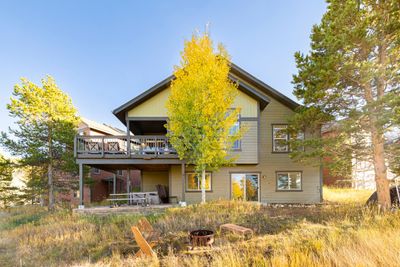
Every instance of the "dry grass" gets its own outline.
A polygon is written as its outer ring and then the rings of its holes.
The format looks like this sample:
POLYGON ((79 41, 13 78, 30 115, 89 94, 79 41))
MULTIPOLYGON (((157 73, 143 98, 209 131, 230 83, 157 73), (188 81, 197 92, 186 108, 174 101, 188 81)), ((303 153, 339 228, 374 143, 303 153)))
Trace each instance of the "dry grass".
POLYGON ((166 214, 148 217, 155 227, 161 231, 163 239, 157 249, 158 259, 137 259, 132 256, 136 248, 128 227, 137 222, 139 215, 86 216, 76 215, 67 210, 61 210, 51 215, 38 207, 27 207, 13 210, 8 214, 0 214, 0 266, 125 266, 257 266, 396 266, 400 259, 400 212, 384 213, 359 205, 366 199, 359 194, 354 204, 346 200, 341 196, 357 194, 349 191, 341 193, 341 189, 328 189, 329 201, 342 204, 300 207, 266 207, 247 203, 224 201, 167 210, 166 214), (216 230, 216 248, 221 248, 201 255, 186 255, 187 231, 198 228, 207 228, 216 230), (246 241, 231 235, 221 235, 217 227, 224 222, 231 222, 253 228, 256 233, 254 238, 246 241))
POLYGON ((324 187, 323 192, 324 200, 331 203, 335 203, 356 204, 354 203, 362 204, 366 202, 369 197, 374 192, 373 190, 361 189, 358 190, 345 188, 338 188, 324 187))

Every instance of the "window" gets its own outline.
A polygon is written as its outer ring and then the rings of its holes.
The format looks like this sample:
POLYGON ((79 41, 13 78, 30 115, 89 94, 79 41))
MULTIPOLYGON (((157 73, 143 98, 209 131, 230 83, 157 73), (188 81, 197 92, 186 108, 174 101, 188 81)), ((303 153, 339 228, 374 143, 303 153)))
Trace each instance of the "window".
POLYGON ((300 172, 287 172, 280 171, 276 173, 277 177, 277 182, 276 180, 277 186, 277 191, 301 191, 302 189, 302 173, 300 172))
POLYGON ((117 170, 117 174, 118 176, 122 176, 122 170, 117 170))
POLYGON ((100 174, 100 169, 96 168, 91 169, 93 170, 93 174, 100 174))
MULTIPOLYGON (((230 131, 230 135, 233 135, 239 132, 240 128, 240 114, 238 114, 238 117, 236 121, 232 127, 231 127, 230 131)), ((232 148, 233 150, 237 150, 241 148, 241 142, 240 140, 236 140, 233 144, 232 148)))
MULTIPOLYGON (((189 191, 201 191, 201 175, 199 176, 195 173, 186 173, 186 190, 189 191)), ((206 172, 206 183, 205 187, 206 191, 211 191, 211 174, 210 172, 206 172)))
POLYGON ((286 152, 290 152, 289 141, 290 140, 295 140, 293 139, 302 140, 304 139, 304 134, 303 132, 295 133, 289 133, 287 124, 280 124, 278 125, 272 125, 273 131, 273 152, 277 152, 281 153, 286 152))
POLYGON ((259 201, 259 173, 231 173, 231 195, 232 199, 238 200, 255 201, 259 201))

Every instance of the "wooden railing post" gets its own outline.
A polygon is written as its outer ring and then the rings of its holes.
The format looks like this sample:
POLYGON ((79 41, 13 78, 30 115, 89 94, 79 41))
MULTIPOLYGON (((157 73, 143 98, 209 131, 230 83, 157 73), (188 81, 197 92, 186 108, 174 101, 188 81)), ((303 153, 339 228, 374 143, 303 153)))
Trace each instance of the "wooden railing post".
POLYGON ((155 152, 154 152, 156 157, 158 157, 159 150, 158 149, 158 138, 156 137, 154 138, 155 146, 155 152))
POLYGON ((103 152, 105 152, 104 149, 104 143, 105 145, 104 140, 104 136, 102 136, 102 148, 101 153, 103 158, 105 153, 103 152))

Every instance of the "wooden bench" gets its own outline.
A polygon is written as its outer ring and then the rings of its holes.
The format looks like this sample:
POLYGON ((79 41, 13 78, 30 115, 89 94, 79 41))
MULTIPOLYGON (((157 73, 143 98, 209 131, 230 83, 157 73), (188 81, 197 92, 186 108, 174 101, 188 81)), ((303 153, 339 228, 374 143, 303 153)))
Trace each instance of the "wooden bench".
POLYGON ((240 235, 244 237, 252 237, 254 233, 252 229, 237 225, 233 224, 224 224, 220 226, 220 231, 227 231, 240 235))

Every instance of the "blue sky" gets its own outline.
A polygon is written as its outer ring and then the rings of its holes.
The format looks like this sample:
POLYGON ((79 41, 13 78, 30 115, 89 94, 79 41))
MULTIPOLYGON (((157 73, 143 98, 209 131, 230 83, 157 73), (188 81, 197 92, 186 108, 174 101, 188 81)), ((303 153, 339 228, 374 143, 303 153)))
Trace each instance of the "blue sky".
POLYGON ((296 72, 293 55, 295 51, 307 52, 309 48, 309 37, 312 25, 319 22, 327 6, 323 0, 249 1, 121 1, 71 1, 25 1, 11 0, 0 2, 0 130, 4 131, 13 123, 5 107, 8 102, 14 85, 23 77, 38 83, 47 74, 52 75, 62 90, 69 94, 81 115, 94 120, 111 124, 122 128, 121 123, 113 116, 111 111, 163 79, 172 73, 173 66, 179 62, 179 54, 183 47, 184 40, 190 38, 195 29, 203 30, 206 24, 210 22, 210 33, 215 43, 222 42, 230 53, 233 62, 288 96, 292 98, 292 74, 296 72))

